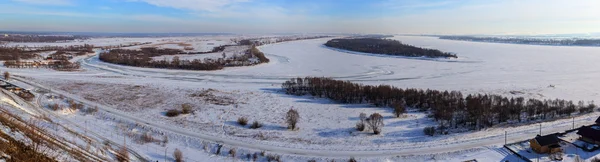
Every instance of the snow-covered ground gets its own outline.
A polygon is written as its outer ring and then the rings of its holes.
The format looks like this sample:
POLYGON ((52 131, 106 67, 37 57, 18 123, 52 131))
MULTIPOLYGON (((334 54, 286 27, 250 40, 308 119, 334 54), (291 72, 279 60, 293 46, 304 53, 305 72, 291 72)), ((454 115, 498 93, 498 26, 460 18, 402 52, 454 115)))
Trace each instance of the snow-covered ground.
MULTIPOLYGON (((12 69, 0 68, 1 71, 8 71, 29 81, 102 105, 107 109, 144 119, 163 126, 221 138, 225 140, 239 141, 260 146, 292 149, 278 152, 291 161, 305 161, 313 157, 346 159, 355 154, 358 159, 370 161, 433 161, 437 160, 456 161, 475 159, 486 161, 497 161, 516 158, 505 152, 499 144, 504 144, 504 131, 508 131, 514 142, 533 137, 537 134, 538 125, 528 125, 515 127, 503 126, 480 131, 430 137, 423 135, 422 128, 435 124, 424 113, 410 112, 401 118, 392 118, 391 110, 367 105, 345 105, 333 103, 328 100, 304 96, 300 97, 286 95, 279 91, 280 83, 292 77, 323 76, 369 84, 386 84, 402 87, 426 88, 445 90, 458 90, 464 93, 487 93, 549 99, 558 98, 589 101, 597 99, 600 86, 594 82, 599 79, 600 68, 595 64, 600 58, 600 48, 586 47, 564 47, 482 43, 445 40, 429 37, 398 36, 393 38, 408 44, 458 53, 459 59, 441 60, 411 59, 370 55, 333 50, 321 45, 329 39, 302 40, 261 46, 261 50, 271 59, 271 63, 248 67, 238 67, 217 71, 195 71, 137 68, 104 63, 93 57, 81 60, 84 72, 59 72, 41 69, 12 69), (356 132, 353 128, 361 111, 368 114, 379 112, 386 118, 382 134, 377 136, 364 132, 356 132), (287 131, 283 118, 286 111, 292 107, 300 112, 301 118, 298 131, 287 131), (196 113, 172 118, 163 115, 166 110, 176 108, 185 103, 192 104, 196 113), (262 122, 265 126, 257 130, 241 127, 234 122, 241 116, 262 122), (215 98, 234 102, 229 105, 221 105, 211 102, 215 98), (308 155, 288 155, 297 149, 308 155), (197 96, 207 92, 212 95, 197 96)), ((571 119, 566 119, 544 123, 544 132, 563 131, 571 128, 571 119)), ((576 118, 576 125, 589 124, 598 117, 597 113, 576 118)), ((154 128, 165 132, 164 128, 154 128)), ((147 40, 135 40, 142 43, 147 40)))

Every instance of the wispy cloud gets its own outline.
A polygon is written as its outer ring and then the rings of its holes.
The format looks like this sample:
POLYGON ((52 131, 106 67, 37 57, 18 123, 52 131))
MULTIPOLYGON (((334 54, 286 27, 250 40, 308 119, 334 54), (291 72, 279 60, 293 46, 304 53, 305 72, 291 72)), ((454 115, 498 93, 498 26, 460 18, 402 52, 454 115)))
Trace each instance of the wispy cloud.
POLYGON ((224 7, 243 2, 248 2, 251 0, 127 0, 133 2, 144 2, 153 5, 161 7, 168 7, 172 8, 189 10, 196 11, 207 11, 211 12, 220 11, 224 7))
POLYGON ((76 4, 71 0, 13 0, 11 1, 22 3, 37 5, 44 5, 61 6, 72 6, 76 4))

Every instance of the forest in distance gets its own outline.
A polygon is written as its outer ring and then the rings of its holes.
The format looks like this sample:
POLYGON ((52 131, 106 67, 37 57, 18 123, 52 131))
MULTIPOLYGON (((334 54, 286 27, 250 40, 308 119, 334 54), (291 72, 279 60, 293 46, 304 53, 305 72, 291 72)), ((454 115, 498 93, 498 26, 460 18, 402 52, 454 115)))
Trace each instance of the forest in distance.
POLYGON ((375 38, 343 38, 341 39, 334 39, 327 41, 324 45, 328 47, 352 51, 377 54, 411 57, 443 58, 457 58, 459 57, 455 54, 434 49, 430 49, 418 47, 406 44, 396 40, 375 38))
POLYGON ((310 95, 330 99, 337 102, 345 104, 358 104, 367 103, 372 104, 377 107, 390 107, 396 109, 397 106, 414 108, 424 112, 428 112, 429 116, 439 123, 437 129, 439 133, 444 134, 448 133, 448 130, 464 128, 470 130, 478 130, 491 127, 503 123, 518 123, 532 121, 542 121, 585 114, 593 112, 596 106, 593 102, 586 103, 583 101, 575 102, 559 99, 552 100, 527 99, 522 97, 512 98, 499 95, 487 94, 472 94, 464 95, 458 91, 443 91, 427 89, 420 89, 410 88, 404 89, 386 85, 377 85, 379 86, 366 85, 322 77, 307 77, 291 79, 282 84, 282 88, 287 94, 294 95, 310 95))
POLYGON ((504 43, 521 44, 544 45, 567 46, 600 46, 600 39, 553 39, 549 38, 545 39, 539 38, 529 38, 507 37, 487 37, 465 36, 439 36, 440 39, 455 40, 466 41, 481 42, 504 43))

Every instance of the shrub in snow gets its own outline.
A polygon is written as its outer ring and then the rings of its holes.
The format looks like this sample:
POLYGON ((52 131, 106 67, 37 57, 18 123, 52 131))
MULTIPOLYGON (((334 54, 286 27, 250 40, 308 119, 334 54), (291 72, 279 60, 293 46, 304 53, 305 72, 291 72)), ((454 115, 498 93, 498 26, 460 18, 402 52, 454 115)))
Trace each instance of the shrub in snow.
POLYGON ((435 135, 435 127, 431 126, 432 127, 425 127, 424 130, 423 130, 426 135, 433 136, 435 135))
POLYGON ((177 110, 173 109, 170 110, 169 109, 166 113, 166 116, 169 117, 175 117, 181 114, 181 112, 177 110))
POLYGON ((237 123, 243 126, 246 126, 248 123, 248 119, 245 117, 240 117, 237 119, 237 123))
POLYGON ((286 122, 288 125, 288 129, 296 130, 294 129, 298 128, 296 126, 298 121, 300 117, 298 112, 296 110, 292 109, 291 109, 287 112, 286 117, 286 122))
POLYGON ((183 162, 183 154, 179 149, 175 149, 174 153, 173 151, 173 156, 176 162, 183 162))
POLYGON ((352 158, 349 159, 348 162, 357 162, 357 160, 356 159, 352 157, 352 158))
POLYGON ((252 159, 254 160, 252 161, 257 161, 258 157, 258 153, 254 153, 252 159))
POLYGON ((359 131, 364 131, 365 129, 365 124, 362 122, 357 122, 356 126, 356 130, 359 131))
POLYGON ((316 160, 312 159, 314 160, 308 160, 308 162, 316 162, 316 160))
POLYGON ((60 109, 60 106, 59 105, 55 103, 56 104, 49 105, 49 108, 54 111, 56 111, 60 109))
POLYGON ((5 80, 10 80, 10 74, 7 70, 5 73, 4 71, 4 76, 5 80))
POLYGON ((192 107, 190 104, 182 104, 181 106, 182 108, 181 113, 184 114, 189 114, 193 112, 192 107))
POLYGON ((256 121, 254 121, 250 127, 252 129, 257 129, 262 127, 262 124, 260 122, 256 121))
POLYGON ((374 134, 379 134, 381 133, 381 129, 384 125, 383 120, 383 115, 382 117, 379 113, 375 113, 371 115, 370 116, 368 121, 367 121, 370 127, 373 131, 374 134))
POLYGON ((235 148, 231 148, 229 151, 229 155, 232 157, 235 157, 236 153, 236 149, 235 148))
POLYGON ((141 139, 143 143, 147 143, 154 142, 155 140, 149 132, 145 132, 147 133, 143 133, 140 138, 141 138, 141 139))
POLYGON ((280 157, 279 155, 268 155, 267 157, 267 161, 270 162, 281 162, 280 157))

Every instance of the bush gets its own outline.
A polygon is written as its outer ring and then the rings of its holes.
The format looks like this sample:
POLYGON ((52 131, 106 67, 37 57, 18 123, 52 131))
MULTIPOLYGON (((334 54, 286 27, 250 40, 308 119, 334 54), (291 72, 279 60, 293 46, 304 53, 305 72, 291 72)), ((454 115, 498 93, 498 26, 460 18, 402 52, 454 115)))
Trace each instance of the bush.
POLYGON ((229 151, 229 155, 232 157, 235 157, 236 153, 236 149, 235 148, 231 148, 229 151))
POLYGON ((141 139, 143 143, 148 143, 156 141, 149 132, 145 132, 147 133, 143 133, 141 136, 141 139))
POLYGON ((166 116, 169 117, 175 117, 181 114, 181 112, 177 110, 173 109, 170 110, 169 109, 166 113, 166 116))
POLYGON ((356 130, 359 131, 364 131, 365 129, 365 124, 362 122, 357 122, 356 126, 356 130))
POLYGON ((357 160, 356 159, 352 157, 352 158, 349 159, 348 162, 357 162, 357 160))
POLYGON ((49 105, 49 108, 53 110, 54 111, 56 111, 60 109, 60 106, 59 105, 55 103, 56 104, 49 105))
POLYGON ((189 114, 193 112, 192 107, 190 104, 182 104, 181 106, 182 108, 181 113, 184 114, 189 114))
POLYGON ((254 121, 250 127, 252 129, 257 129, 262 127, 262 124, 260 122, 256 121, 254 121))
POLYGON ((280 162, 281 160, 280 161, 280 156, 278 155, 268 155, 267 157, 267 161, 270 162, 275 161, 276 162, 280 162))
POLYGON ((286 122, 288 125, 288 129, 294 130, 298 127, 296 127, 298 121, 300 117, 298 112, 296 110, 292 109, 291 109, 287 112, 286 117, 286 122))
POLYGON ((183 156, 182 152, 178 149, 174 149, 176 150, 173 152, 173 157, 174 157, 176 162, 183 162, 183 156))
POLYGON ((379 134, 381 133, 381 129, 384 125, 383 120, 383 115, 382 117, 379 113, 375 113, 371 115, 370 116, 368 122, 368 123, 370 127, 373 131, 374 134, 379 134))
POLYGON ((248 119, 245 117, 240 117, 237 119, 237 123, 243 126, 246 126, 248 123, 248 119))
POLYGON ((435 135, 435 127, 431 126, 432 127, 425 127, 424 130, 423 130, 426 135, 433 136, 435 135))

